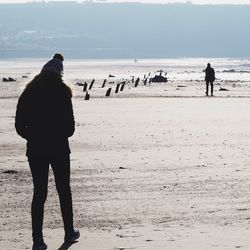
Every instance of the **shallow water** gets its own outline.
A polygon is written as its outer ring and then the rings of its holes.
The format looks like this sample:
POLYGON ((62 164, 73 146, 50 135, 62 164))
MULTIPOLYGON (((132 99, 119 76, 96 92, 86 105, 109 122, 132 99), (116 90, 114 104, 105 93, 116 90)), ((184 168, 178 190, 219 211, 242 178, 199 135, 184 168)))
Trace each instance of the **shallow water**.
MULTIPOLYGON (((180 58, 178 59, 149 59, 127 60, 72 60, 66 60, 64 64, 65 72, 64 76, 66 79, 83 78, 88 79, 92 78, 101 79, 107 78, 109 74, 111 74, 119 78, 127 78, 133 75, 136 76, 142 77, 150 72, 154 73, 161 69, 167 72, 169 79, 176 80, 204 80, 204 74, 202 71, 206 68, 206 64, 210 62, 216 71, 217 78, 224 80, 231 80, 250 81, 250 59, 214 58, 180 58), (235 70, 235 72, 222 72, 225 71, 235 70)), ((46 63, 47 59, 18 59, 14 60, 0 60, 0 76, 11 74, 15 76, 28 73, 35 74, 39 73, 42 66, 46 63)))

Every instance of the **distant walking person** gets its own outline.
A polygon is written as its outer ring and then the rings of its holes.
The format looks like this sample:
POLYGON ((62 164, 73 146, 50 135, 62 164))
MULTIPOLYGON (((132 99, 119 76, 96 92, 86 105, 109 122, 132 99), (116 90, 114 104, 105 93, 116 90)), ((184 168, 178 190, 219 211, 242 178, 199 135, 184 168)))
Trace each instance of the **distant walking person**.
POLYGON ((44 206, 47 197, 49 164, 54 172, 56 186, 59 197, 65 233, 65 243, 73 243, 80 235, 79 231, 73 227, 73 217, 72 200, 70 184, 70 151, 68 137, 73 135, 75 128, 75 124, 71 99, 72 95, 71 89, 62 81, 64 57, 60 54, 55 54, 53 58, 44 65, 40 73, 28 84, 18 100, 15 122, 16 131, 19 135, 27 140, 27 149, 26 153, 32 175, 34 190, 31 210, 32 224, 33 250, 43 250, 48 248, 44 242, 42 228, 43 228, 44 206))
POLYGON ((211 87, 211 96, 213 96, 213 87, 214 89, 213 83, 215 80, 215 72, 213 68, 211 66, 209 62, 207 65, 207 69, 206 67, 205 72, 206 90, 206 96, 208 96, 209 90, 209 83, 211 87))

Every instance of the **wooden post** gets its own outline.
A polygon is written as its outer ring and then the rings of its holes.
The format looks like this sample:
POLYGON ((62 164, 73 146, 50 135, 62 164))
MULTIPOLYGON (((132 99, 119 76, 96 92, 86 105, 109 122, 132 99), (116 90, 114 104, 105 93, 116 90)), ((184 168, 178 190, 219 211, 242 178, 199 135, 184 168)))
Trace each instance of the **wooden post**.
POLYGON ((102 88, 104 88, 107 80, 106 79, 103 81, 102 88))
POLYGON ((119 92, 120 84, 119 82, 116 86, 115 93, 118 93, 119 92))
POLYGON ((106 95, 107 97, 110 96, 112 88, 110 88, 106 91, 106 95))
POLYGON ((123 91, 125 86, 126 82, 123 82, 121 86, 120 91, 123 91))
POLYGON ((83 92, 86 92, 87 90, 88 84, 85 82, 83 86, 83 92))
POLYGON ((135 82, 135 87, 137 87, 139 83, 140 79, 139 77, 138 77, 135 82))
POLYGON ((90 96, 87 90, 85 97, 85 100, 89 100, 90 98, 90 96))
POLYGON ((95 81, 95 79, 93 79, 89 87, 89 90, 91 90, 95 81))

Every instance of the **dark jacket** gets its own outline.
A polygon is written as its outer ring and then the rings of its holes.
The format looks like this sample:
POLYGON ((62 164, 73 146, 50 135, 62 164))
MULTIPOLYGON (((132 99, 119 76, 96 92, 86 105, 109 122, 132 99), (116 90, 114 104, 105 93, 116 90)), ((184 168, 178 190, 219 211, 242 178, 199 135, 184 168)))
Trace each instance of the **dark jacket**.
POLYGON ((206 82, 210 82, 211 80, 211 82, 215 81, 215 72, 213 68, 211 67, 207 67, 205 70, 205 80, 206 82))
POLYGON ((21 95, 18 101, 15 122, 15 127, 18 134, 27 140, 27 148, 26 155, 29 157, 52 157, 57 156, 62 157, 66 154, 70 153, 68 138, 73 135, 75 127, 71 98, 71 91, 69 87, 63 83, 61 79, 52 73, 41 73, 32 80, 21 95))

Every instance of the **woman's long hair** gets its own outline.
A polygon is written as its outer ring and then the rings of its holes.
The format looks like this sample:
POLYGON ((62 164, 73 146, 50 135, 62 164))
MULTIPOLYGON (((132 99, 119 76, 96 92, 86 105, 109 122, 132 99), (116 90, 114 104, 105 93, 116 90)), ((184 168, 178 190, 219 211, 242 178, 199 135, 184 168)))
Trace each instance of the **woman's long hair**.
POLYGON ((50 72, 42 71, 37 75, 26 85, 25 90, 30 90, 34 88, 48 88, 48 89, 59 86, 63 87, 67 91, 71 98, 72 96, 72 91, 70 87, 64 83, 63 78, 58 75, 54 73, 50 72))

